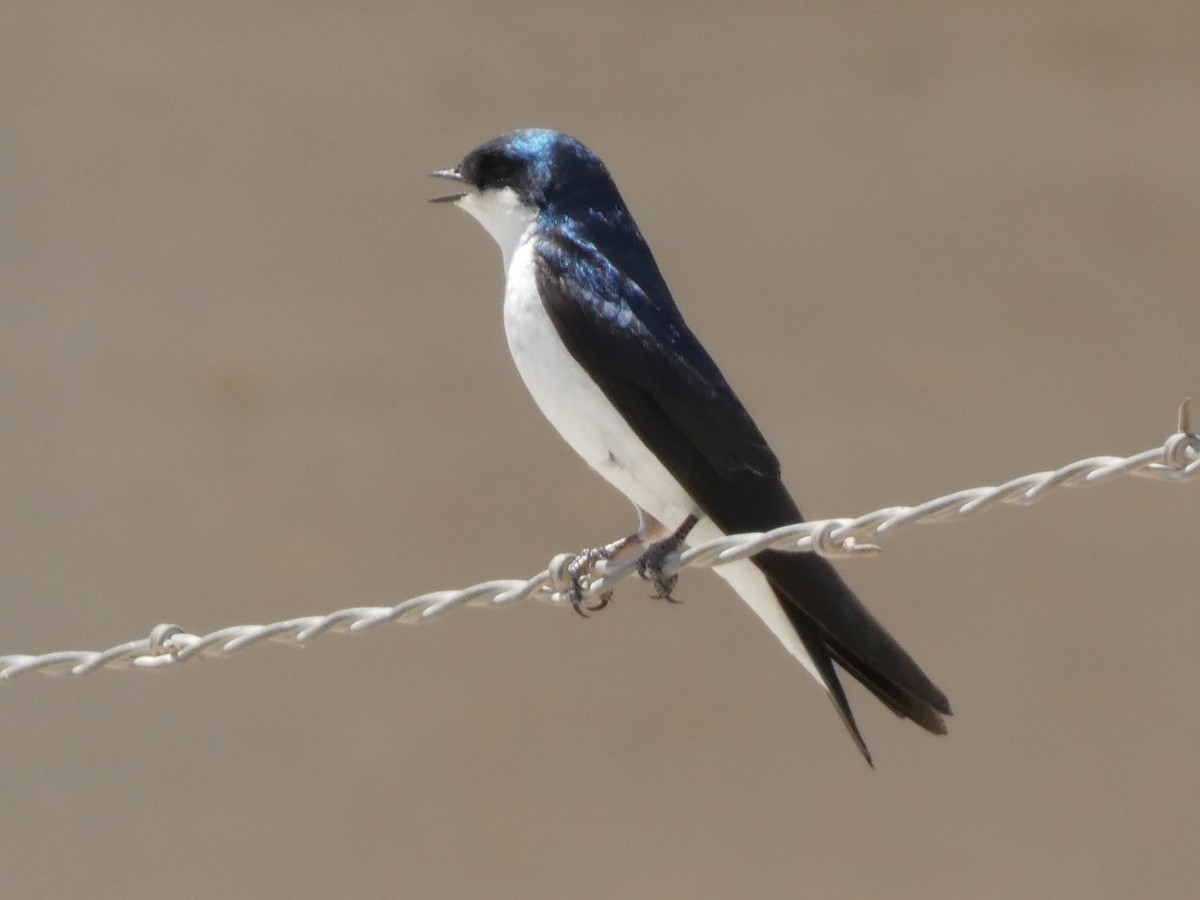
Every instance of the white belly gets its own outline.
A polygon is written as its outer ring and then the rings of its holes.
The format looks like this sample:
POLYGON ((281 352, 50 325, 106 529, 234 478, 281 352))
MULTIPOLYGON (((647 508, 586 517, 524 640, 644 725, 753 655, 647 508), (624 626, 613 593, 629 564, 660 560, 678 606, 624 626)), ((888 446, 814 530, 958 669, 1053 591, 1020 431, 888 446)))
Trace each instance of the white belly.
POLYGON ((541 411, 567 442, 595 470, 637 505, 671 529, 677 527, 690 513, 699 512, 681 486, 642 442, 563 344, 538 295, 531 258, 532 241, 527 241, 517 248, 508 269, 504 305, 504 317, 507 340, 518 371, 541 411))

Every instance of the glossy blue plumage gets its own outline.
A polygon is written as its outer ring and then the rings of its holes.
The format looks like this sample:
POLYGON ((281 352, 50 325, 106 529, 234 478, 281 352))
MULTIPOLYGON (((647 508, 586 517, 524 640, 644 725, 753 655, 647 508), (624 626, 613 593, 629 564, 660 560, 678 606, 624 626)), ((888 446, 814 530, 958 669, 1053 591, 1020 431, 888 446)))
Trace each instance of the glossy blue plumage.
MULTIPOLYGON (((801 520, 800 512, 781 480, 778 459, 710 356, 685 323, 650 250, 604 164, 576 139, 540 128, 501 136, 471 152, 454 171, 480 192, 462 202, 501 242, 507 267, 506 316, 514 357, 541 408, 583 456, 632 499, 639 496, 680 517, 698 511, 702 525, 726 533, 769 529, 801 520), (580 394, 575 404, 567 390, 580 394)), ((837 661, 890 708, 933 732, 944 732, 941 714, 950 712, 946 698, 858 600, 825 558, 768 551, 723 573, 824 686, 863 754, 870 759, 831 661, 837 661)))

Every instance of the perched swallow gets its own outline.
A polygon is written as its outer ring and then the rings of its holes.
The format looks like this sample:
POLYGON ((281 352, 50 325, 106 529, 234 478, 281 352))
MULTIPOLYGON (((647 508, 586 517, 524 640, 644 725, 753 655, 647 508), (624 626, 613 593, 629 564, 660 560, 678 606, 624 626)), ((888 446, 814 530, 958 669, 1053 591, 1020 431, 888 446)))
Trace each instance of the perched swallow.
MULTIPOLYGON (((638 567, 669 597, 671 584, 660 577, 661 559, 689 538, 702 542, 729 533, 767 530, 803 519, 781 479, 779 462, 756 425, 700 342, 685 324, 647 244, 601 159, 576 140, 553 130, 530 129, 499 136, 470 152, 456 167, 432 174, 461 183, 466 190, 434 201, 455 204, 477 219, 501 247, 506 278, 503 316, 508 343, 518 371, 543 414, 580 456, 639 509, 639 529, 633 536, 580 556, 583 567, 635 543, 648 545, 638 567)), ((938 735, 946 732, 943 715, 952 712, 945 696, 857 598, 826 559, 815 554, 765 551, 752 558, 715 568, 826 691, 865 759, 872 761, 833 664, 855 677, 893 712, 938 735)))

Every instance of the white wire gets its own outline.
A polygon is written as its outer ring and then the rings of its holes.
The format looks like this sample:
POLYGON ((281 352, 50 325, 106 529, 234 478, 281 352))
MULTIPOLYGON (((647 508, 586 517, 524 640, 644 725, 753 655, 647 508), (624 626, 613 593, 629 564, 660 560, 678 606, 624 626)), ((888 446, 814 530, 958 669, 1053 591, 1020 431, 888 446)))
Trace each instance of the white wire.
MULTIPOLYGON (((919 522, 952 522, 999 504, 1028 505, 1061 488, 1095 485, 1127 474, 1177 483, 1200 476, 1200 438, 1189 430, 1187 400, 1180 408, 1179 429, 1161 446, 1127 457, 1103 456, 1079 460, 1055 470, 1026 475, 997 486, 977 487, 936 498, 915 506, 888 507, 854 518, 820 520, 781 527, 768 532, 731 535, 701 544, 666 560, 665 575, 686 567, 710 567, 751 556, 767 548, 839 556, 878 552, 876 545, 862 542, 919 522)), ((268 624, 231 626, 203 635, 194 635, 175 625, 157 625, 148 636, 99 651, 61 651, 36 655, 20 654, 0 655, 0 680, 13 679, 31 672, 79 676, 104 668, 159 668, 198 658, 222 657, 264 641, 300 645, 328 632, 360 633, 386 623, 423 621, 460 605, 499 606, 530 598, 560 603, 567 601, 567 566, 575 556, 561 553, 552 560, 548 569, 527 580, 499 580, 417 596, 390 607, 353 607, 322 615, 305 616, 268 624)), ((599 595, 636 573, 636 562, 602 564, 586 584, 586 595, 599 595)))

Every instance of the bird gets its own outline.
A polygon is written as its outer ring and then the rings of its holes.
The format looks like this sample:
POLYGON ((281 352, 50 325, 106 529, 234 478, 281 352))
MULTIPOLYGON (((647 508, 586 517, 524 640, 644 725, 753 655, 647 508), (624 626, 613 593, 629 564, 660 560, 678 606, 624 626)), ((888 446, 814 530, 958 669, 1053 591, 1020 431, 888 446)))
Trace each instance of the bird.
MULTIPOLYGON (((662 577, 662 560, 680 546, 734 533, 763 531, 804 520, 782 479, 778 457, 707 351, 685 322, 650 249, 603 161, 579 141, 556 130, 533 128, 508 132, 471 150, 457 165, 430 174, 456 182, 461 191, 429 201, 457 206, 476 219, 500 247, 504 269, 503 318, 507 342, 518 371, 540 411, 583 460, 636 506, 638 528, 626 538, 579 554, 572 566, 572 600, 580 613, 580 582, 589 566, 635 545, 644 546, 637 569, 659 587, 656 596, 672 599, 673 580, 662 577)), ((823 688, 862 756, 874 765, 834 664, 856 679, 894 713, 935 734, 946 734, 947 697, 862 603, 826 558, 815 554, 770 550, 714 569, 823 688)))

